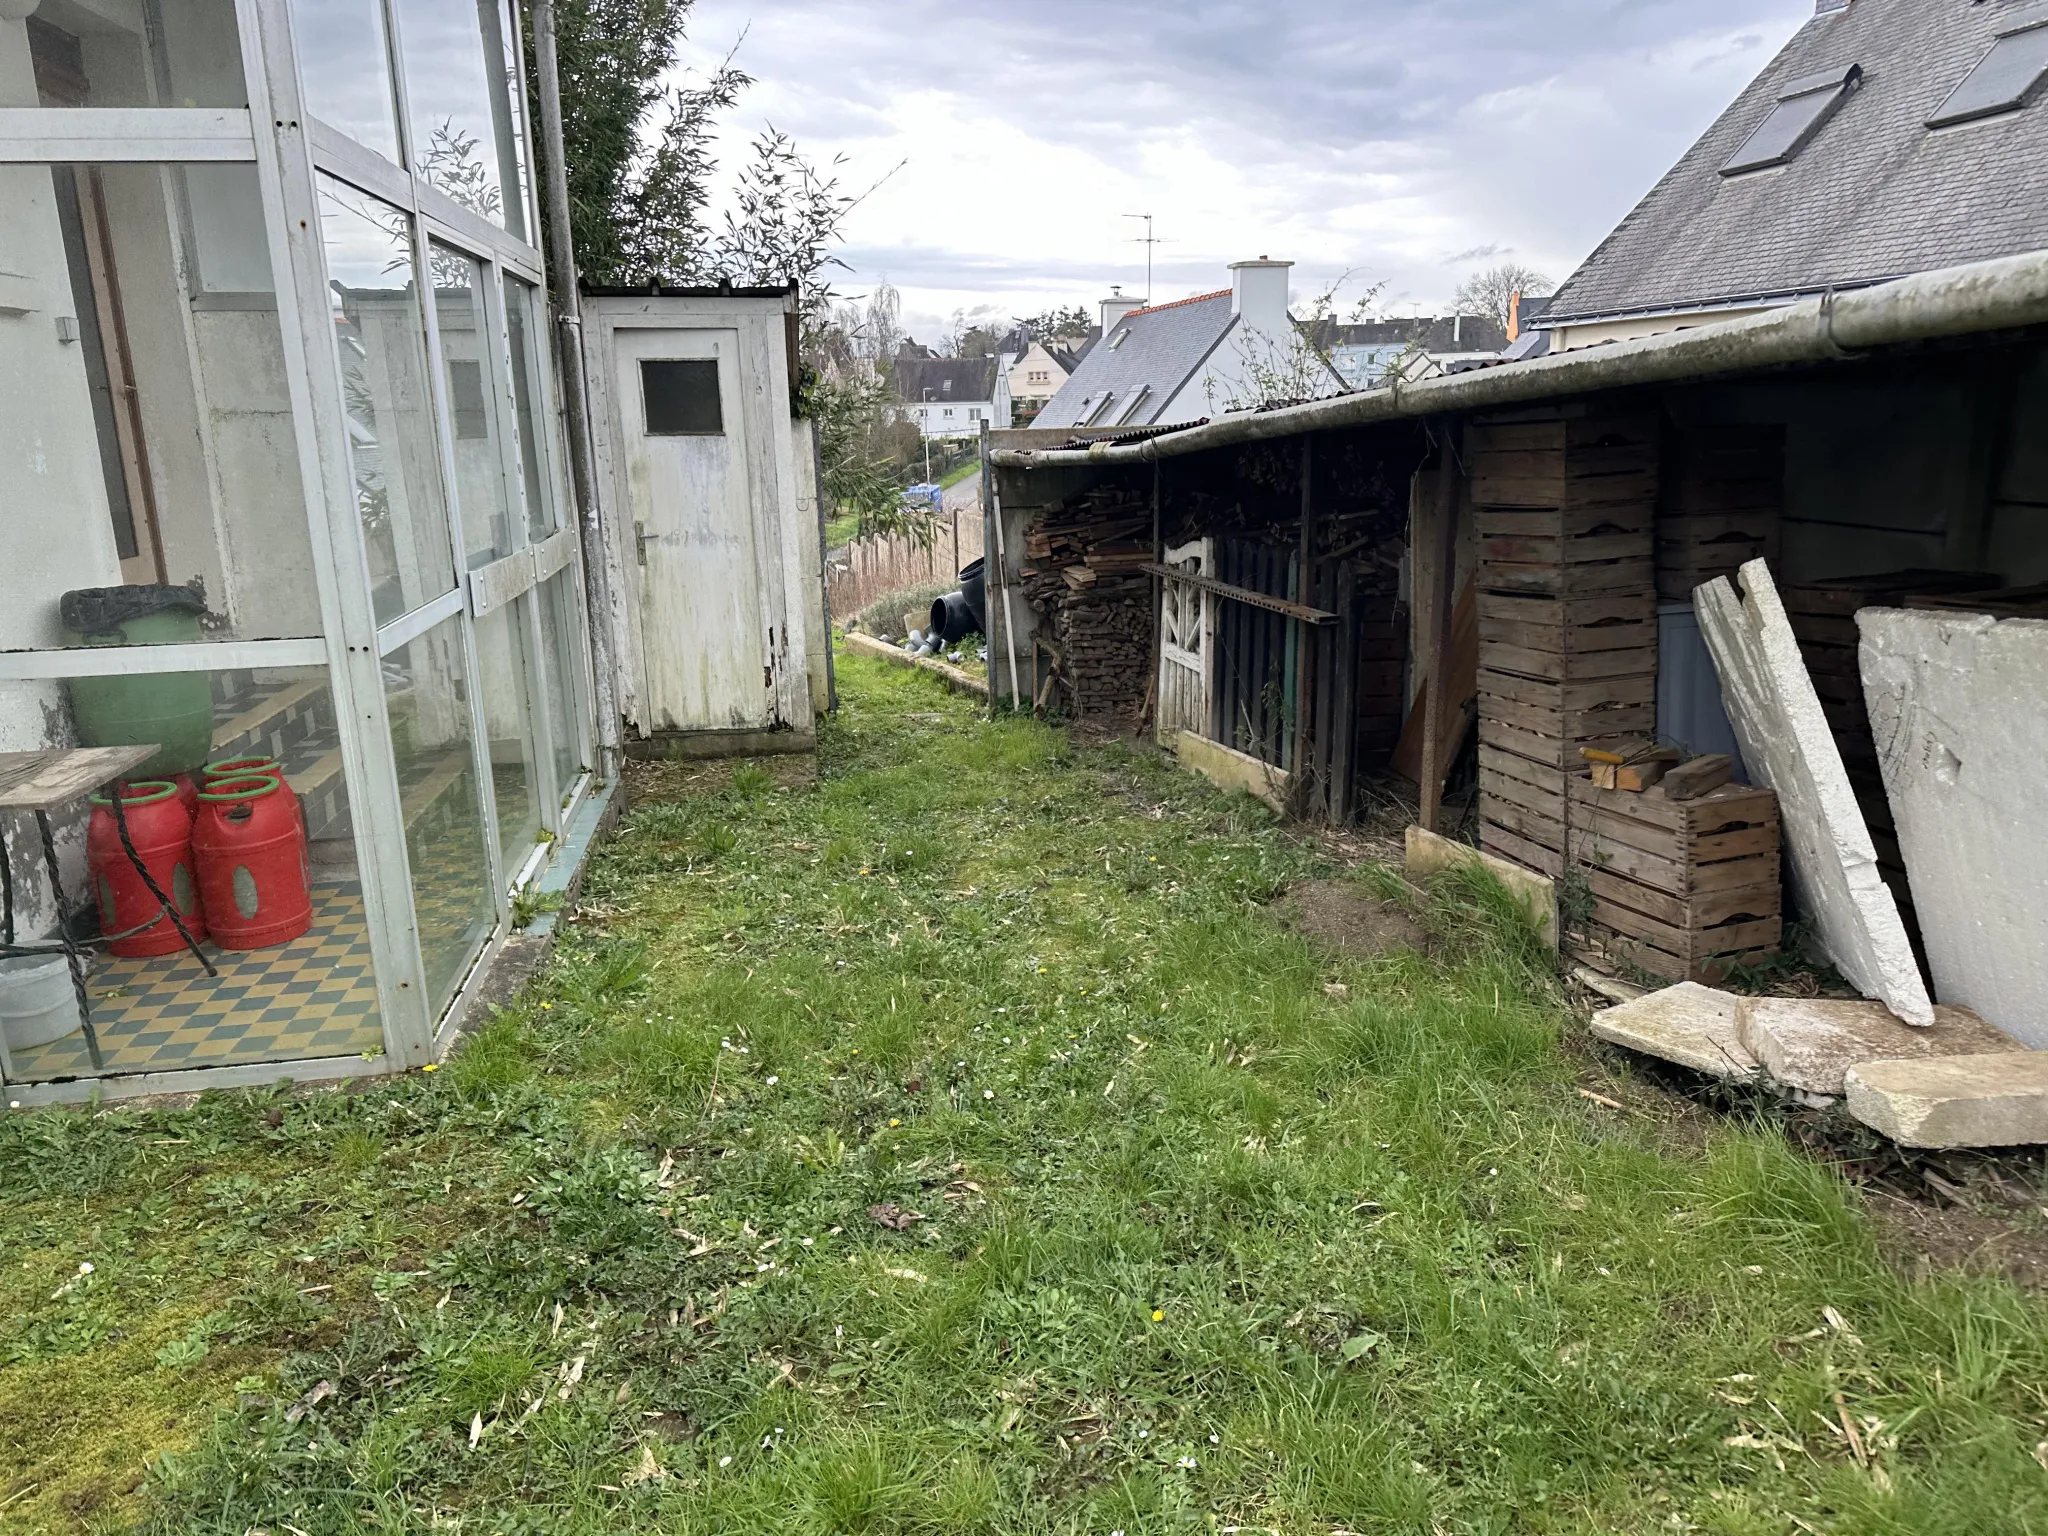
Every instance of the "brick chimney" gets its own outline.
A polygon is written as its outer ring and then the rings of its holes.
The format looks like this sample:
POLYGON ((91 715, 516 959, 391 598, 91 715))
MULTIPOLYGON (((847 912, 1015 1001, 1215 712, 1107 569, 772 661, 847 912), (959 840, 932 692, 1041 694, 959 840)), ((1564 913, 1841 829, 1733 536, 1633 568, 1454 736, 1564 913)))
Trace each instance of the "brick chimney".
POLYGON ((1102 338, 1106 341, 1113 332, 1116 323, 1129 313, 1144 307, 1144 299, 1123 296, 1120 286, 1113 286, 1111 296, 1100 301, 1099 308, 1102 338))
POLYGON ((1258 331, 1275 344, 1284 344, 1287 338, 1290 261, 1274 261, 1263 255, 1255 259, 1231 264, 1233 313, 1242 319, 1248 329, 1258 331))

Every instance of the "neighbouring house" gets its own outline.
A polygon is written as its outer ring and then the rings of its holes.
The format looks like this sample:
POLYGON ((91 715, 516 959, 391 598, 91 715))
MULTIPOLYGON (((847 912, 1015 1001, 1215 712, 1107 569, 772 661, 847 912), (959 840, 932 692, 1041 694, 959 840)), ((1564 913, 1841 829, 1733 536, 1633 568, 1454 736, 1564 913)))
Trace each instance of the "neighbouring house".
POLYGON ((1475 315, 1456 314, 1432 318, 1394 318, 1351 323, 1324 322, 1312 335, 1349 389, 1368 389, 1390 381, 1395 375, 1407 381, 1430 377, 1497 358, 1509 340, 1496 321, 1475 315))
POLYGON ((964 358, 917 357, 901 354, 891 363, 890 378, 900 411, 919 427, 922 437, 936 439, 978 435, 985 420, 994 428, 1007 428, 1012 418, 1009 374, 998 357, 964 358))
POLYGON ((1283 393, 1328 394, 1342 388, 1342 381, 1308 347, 1288 309, 1290 262, 1260 258, 1231 265, 1231 287, 1150 307, 1117 293, 1102 302, 1102 336, 1033 423, 1038 430, 1141 426, 1186 422, 1222 412, 1234 404, 1269 392, 1270 381, 1305 376, 1309 387, 1286 387, 1283 393))
POLYGON ((1770 64, 1559 290, 1538 322, 1557 352, 1693 327, 1920 272, 2048 247, 2048 110, 2036 101, 2048 68, 2048 7, 2016 0, 1820 0, 1813 15, 1770 64))
MULTIPOLYGON (((1059 361, 1044 344, 1036 340, 1019 337, 1021 350, 1006 356, 1005 362, 1010 394, 1017 425, 1029 425, 1066 382, 1070 369, 1059 361)), ((996 425, 1007 426, 1013 423, 998 421, 996 425)))

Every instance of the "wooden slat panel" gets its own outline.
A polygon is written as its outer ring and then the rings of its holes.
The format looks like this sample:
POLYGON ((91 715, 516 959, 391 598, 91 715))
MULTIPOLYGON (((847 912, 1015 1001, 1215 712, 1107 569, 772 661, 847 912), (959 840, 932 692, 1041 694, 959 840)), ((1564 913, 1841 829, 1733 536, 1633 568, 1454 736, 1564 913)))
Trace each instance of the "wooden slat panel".
POLYGON ((1655 564, 1646 540, 1642 559, 1578 565, 1528 564, 1489 561, 1481 564, 1480 579, 1483 590, 1519 594, 1573 597, 1654 592, 1655 564))
POLYGON ((1568 740, 1553 730, 1533 729, 1483 709, 1479 723, 1479 735, 1482 742, 1537 762, 1574 770, 1584 765, 1579 748, 1584 745, 1601 745, 1621 740, 1632 734, 1635 728, 1624 725, 1612 731, 1581 736, 1568 740))
POLYGON ((1561 876, 1565 867, 1564 859, 1559 852, 1515 833, 1489 820, 1482 819, 1480 840, 1481 848, 1553 878, 1561 876))
POLYGON ((1563 825, 1566 800, 1560 791, 1542 789, 1524 781, 1482 767, 1479 778, 1482 805, 1489 812, 1504 802, 1563 825))

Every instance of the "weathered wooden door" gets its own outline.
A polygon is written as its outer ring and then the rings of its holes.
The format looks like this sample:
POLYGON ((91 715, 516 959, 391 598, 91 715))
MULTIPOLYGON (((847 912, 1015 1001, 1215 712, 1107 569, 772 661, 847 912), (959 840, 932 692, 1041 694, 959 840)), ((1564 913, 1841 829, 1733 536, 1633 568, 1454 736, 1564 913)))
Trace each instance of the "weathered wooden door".
POLYGON ((775 719, 774 656, 766 566, 773 557, 749 496, 747 428, 738 378, 739 338, 736 330, 619 328, 615 333, 617 411, 633 519, 629 546, 642 629, 644 723, 650 730, 677 731, 767 729, 775 719))
MULTIPOLYGON (((1208 726, 1212 685, 1215 597, 1194 585, 1168 577, 1162 580, 1158 728, 1160 742, 1171 745, 1182 729, 1204 734, 1208 726)), ((1213 577, 1214 540, 1200 539, 1166 550, 1164 564, 1193 576, 1213 577)))

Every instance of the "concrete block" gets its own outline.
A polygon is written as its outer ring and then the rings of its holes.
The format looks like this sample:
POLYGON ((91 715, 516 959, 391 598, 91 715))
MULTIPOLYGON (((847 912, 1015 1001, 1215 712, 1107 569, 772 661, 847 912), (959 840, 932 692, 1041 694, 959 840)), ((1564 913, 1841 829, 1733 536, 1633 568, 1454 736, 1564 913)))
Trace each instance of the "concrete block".
POLYGON ((1737 1034, 1769 1079, 1782 1086, 1818 1094, 1843 1095, 1846 1070, 1863 1062, 2002 1054, 2014 1050, 2018 1043, 1966 1008, 1935 1008, 1933 1023, 1924 1029, 1905 1026, 1882 1004, 1865 1001, 1771 998, 1742 998, 1737 1009, 1737 1034))
POLYGON ((1737 1025, 1737 996, 1689 981, 1651 993, 1623 1005, 1594 1013, 1589 1028, 1600 1039, 1726 1080, 1752 1080, 1759 1074, 1758 1061, 1741 1041, 1737 1025))
POLYGON ((1277 812, 1284 813, 1290 778, 1289 773, 1251 756, 1183 729, 1177 740, 1176 755, 1181 765, 1201 774, 1223 790, 1246 790, 1277 812))
POLYGON ((1817 941, 1830 960, 1864 995, 1880 999, 1908 1024, 1927 1026, 1934 1010, 1893 897, 1880 877, 1874 845, 1765 560, 1754 560, 1741 567, 1742 597, 1724 576, 1695 589, 1695 606, 1722 685, 1724 701, 1753 779, 1777 792, 1794 893, 1800 912, 1812 920, 1817 941))
POLYGON ((2048 1050, 2048 706, 2048 621, 1868 608, 1859 614, 1861 668, 1872 729, 1923 936, 1935 994, 1941 1001, 1971 1007, 2031 1048, 2048 1050))
POLYGON ((1455 867, 1476 866, 1488 870, 1515 896, 1543 940, 1553 949, 1557 947, 1559 926, 1556 886, 1548 877, 1484 851, 1411 825, 1406 830, 1405 872, 1412 879, 1420 879, 1455 867))
POLYGON ((1903 1145, 1930 1148, 1999 1147, 2048 1143, 2048 1052, 2021 1052, 1939 1059, 1870 1062, 1851 1067, 1846 1075, 1847 1107, 1862 1122, 1903 1145))

